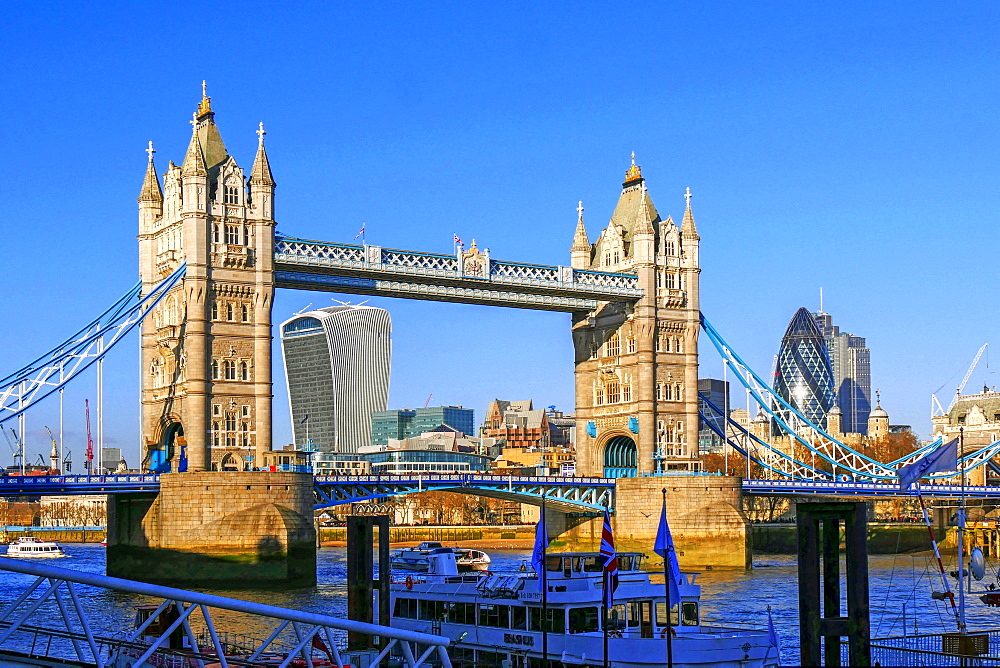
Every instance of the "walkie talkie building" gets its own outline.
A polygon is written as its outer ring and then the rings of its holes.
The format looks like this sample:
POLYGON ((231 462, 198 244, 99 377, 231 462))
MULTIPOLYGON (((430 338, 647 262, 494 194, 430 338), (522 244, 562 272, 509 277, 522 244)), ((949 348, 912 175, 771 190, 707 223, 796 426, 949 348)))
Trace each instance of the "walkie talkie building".
POLYGON ((780 345, 775 373, 774 386, 775 392, 814 424, 826 428, 826 415, 835 404, 834 376, 825 340, 812 315, 806 308, 800 308, 793 316, 780 345))
POLYGON ((345 305, 319 309, 298 314, 281 325, 281 339, 295 445, 302 446, 310 439, 318 451, 326 453, 357 453, 359 446, 372 444, 372 412, 387 410, 391 355, 391 320, 388 310, 364 305, 345 305))

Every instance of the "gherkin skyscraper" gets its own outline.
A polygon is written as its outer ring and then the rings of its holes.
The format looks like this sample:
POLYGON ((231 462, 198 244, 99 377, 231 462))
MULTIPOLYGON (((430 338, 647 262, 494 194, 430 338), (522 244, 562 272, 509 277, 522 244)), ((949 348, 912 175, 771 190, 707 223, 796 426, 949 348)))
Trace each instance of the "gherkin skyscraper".
POLYGON ((835 404, 834 376, 825 340, 809 310, 803 307, 796 311, 789 324, 779 349, 774 384, 775 392, 814 424, 826 428, 826 415, 835 404))

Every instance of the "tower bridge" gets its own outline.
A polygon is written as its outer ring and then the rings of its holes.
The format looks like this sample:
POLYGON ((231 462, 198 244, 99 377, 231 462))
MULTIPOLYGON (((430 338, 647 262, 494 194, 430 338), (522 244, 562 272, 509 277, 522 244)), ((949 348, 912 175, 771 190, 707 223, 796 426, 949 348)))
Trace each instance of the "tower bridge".
MULTIPOLYGON (((452 255, 296 238, 275 233, 275 184, 260 124, 254 162, 246 172, 226 148, 204 89, 183 160, 158 174, 151 141, 138 204, 140 285, 63 345, 0 381, 0 423, 22 413, 105 355, 132 327, 140 327, 142 467, 152 475, 123 480, 2 480, 2 495, 95 490, 109 493, 109 572, 140 579, 168 561, 169 580, 190 570, 183 556, 198 552, 201 581, 231 572, 233 555, 258 555, 265 577, 280 577, 274 556, 314 559, 313 507, 434 489, 480 493, 532 503, 551 497, 557 510, 583 516, 616 504, 616 529, 641 550, 656 532, 656 514, 642 512, 668 487, 675 533, 691 565, 740 566, 747 554, 746 520, 740 510, 741 493, 890 495, 898 467, 926 453, 936 442, 894 462, 880 463, 834 438, 791 407, 742 361, 700 313, 700 241, 688 188, 680 224, 658 212, 633 154, 609 221, 592 242, 579 204, 568 265, 543 265, 495 259, 475 242, 452 255), (299 289, 570 312, 575 374, 578 479, 550 481, 476 476, 453 480, 321 480, 299 474, 250 471, 250 461, 272 450, 272 309, 275 289, 299 289), (764 481, 698 475, 698 341, 701 331, 772 422, 785 432, 789 452, 731 423, 716 429, 728 444, 780 479, 764 481), (243 462, 245 471, 222 472, 224 462, 243 462), (812 465, 796 457, 796 448, 814 454, 812 465), (839 483, 823 462, 851 480, 839 483)), ((568 540, 593 541, 600 527, 566 518, 552 523, 568 540)), ((1000 450, 1000 441, 961 457, 964 470, 987 465, 1000 450)))

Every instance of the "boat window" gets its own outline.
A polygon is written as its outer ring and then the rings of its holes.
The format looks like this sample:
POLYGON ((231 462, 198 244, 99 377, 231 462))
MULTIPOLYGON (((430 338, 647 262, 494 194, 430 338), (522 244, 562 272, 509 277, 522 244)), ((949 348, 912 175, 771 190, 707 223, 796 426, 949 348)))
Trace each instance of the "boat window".
POLYGON ((614 629, 621 630, 626 627, 626 623, 625 604, 616 604, 609 610, 608 621, 608 629, 614 629))
POLYGON ((428 600, 419 600, 419 618, 425 620, 440 621, 445 610, 445 605, 442 601, 428 600))
POLYGON ((527 608, 520 606, 513 606, 511 610, 511 628, 522 630, 527 630, 527 608))
POLYGON ((476 623, 475 608, 475 604, 471 603, 453 603, 448 611, 447 617, 447 621, 458 624, 464 624, 473 625, 476 623))
POLYGON ((642 563, 646 555, 639 555, 634 555, 634 562, 632 566, 631 570, 642 570, 642 563))
POLYGON ((404 598, 400 597, 395 600, 395 607, 394 616, 402 618, 406 618, 415 619, 417 616, 417 599, 404 598))
POLYGON ((484 604, 480 604, 479 609, 479 625, 484 626, 502 628, 509 628, 509 606, 504 605, 484 604))
POLYGON ((545 567, 547 571, 554 572, 559 572, 562 568, 562 558, 558 556, 547 556, 545 562, 545 567))
MULTIPOLYGON (((658 601, 656 607, 657 625, 661 627, 666 626, 666 617, 665 610, 666 606, 665 601, 658 601)), ((671 626, 678 626, 678 609, 676 604, 674 604, 671 609, 671 626)))
POLYGON ((595 605, 594 607, 578 608, 572 608, 568 610, 569 630, 570 634, 576 633, 595 632, 599 630, 598 619, 598 609, 595 605))
MULTIPOLYGON (((564 610, 560 608, 548 608, 549 627, 548 631, 554 633, 564 633, 565 629, 564 616, 564 610)), ((531 631, 542 631, 541 625, 542 616, 542 612, 541 608, 531 607, 529 610, 529 626, 531 631)))
POLYGON ((697 626, 699 623, 698 604, 695 602, 682 602, 682 625, 689 626, 697 626))
POLYGON ((629 555, 628 556, 618 555, 619 570, 624 571, 629 571, 634 570, 633 565, 633 556, 629 555))
POLYGON ((588 573, 603 572, 603 565, 600 559, 595 556, 590 557, 585 557, 583 560, 583 571, 588 573))
POLYGON ((638 627, 640 615, 638 602, 628 603, 628 609, 627 626, 630 628, 638 627))

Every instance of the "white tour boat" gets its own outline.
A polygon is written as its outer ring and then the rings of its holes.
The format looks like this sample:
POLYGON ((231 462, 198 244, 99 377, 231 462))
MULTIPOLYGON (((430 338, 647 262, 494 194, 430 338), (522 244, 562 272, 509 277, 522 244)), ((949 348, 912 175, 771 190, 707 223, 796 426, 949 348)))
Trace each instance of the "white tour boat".
POLYGON ((448 548, 435 541, 424 541, 414 548, 401 548, 390 551, 390 563, 393 568, 427 573, 431 555, 441 552, 450 552, 454 553, 457 566, 459 571, 488 571, 491 561, 490 557, 483 551, 467 548, 448 548))
MULTIPOLYGON (((431 554, 428 574, 391 584, 392 626, 454 638, 449 654, 455 668, 487 667, 534 668, 541 665, 543 642, 541 628, 542 604, 537 575, 531 572, 503 574, 459 574, 451 552, 431 554)), ((550 668, 602 664, 604 635, 601 625, 603 561, 599 553, 551 553, 546 556, 547 605, 550 622, 547 643, 550 668)), ((642 553, 618 553, 619 584, 609 616, 608 635, 609 665, 615 668, 658 668, 667 664, 665 586, 650 581, 649 574, 641 569, 642 553)), ((680 605, 671 610, 672 658, 675 667, 767 668, 779 666, 778 649, 770 643, 767 631, 705 625, 699 617, 700 585, 696 584, 697 574, 684 573, 680 605)))
POLYGON ((21 537, 10 543, 5 556, 9 557, 28 558, 55 558, 68 556, 56 542, 45 541, 36 537, 21 537))

